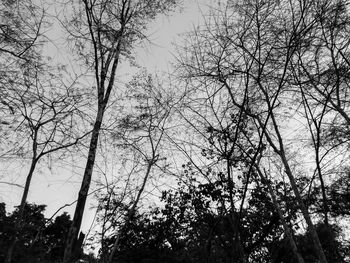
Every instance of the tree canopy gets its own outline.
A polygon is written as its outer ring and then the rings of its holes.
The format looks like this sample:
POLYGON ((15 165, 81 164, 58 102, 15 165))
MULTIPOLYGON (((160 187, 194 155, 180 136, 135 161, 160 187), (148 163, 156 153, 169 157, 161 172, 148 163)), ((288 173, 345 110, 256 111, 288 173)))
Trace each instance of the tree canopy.
POLYGON ((154 72, 139 65, 140 50, 158 40, 152 40, 152 31, 165 16, 170 22, 173 15, 181 17, 181 12, 195 5, 194 1, 166 0, 93 0, 54 2, 0 0, 0 135, 1 185, 17 187, 21 197, 13 211, 6 202, 0 203, 0 262, 92 262, 111 263, 116 262, 253 263, 341 263, 350 262, 350 175, 349 148, 350 102, 349 98, 350 46, 350 2, 346 0, 231 0, 211 2, 196 14, 203 16, 195 26, 184 29, 168 70, 154 72), (54 177, 62 198, 72 198, 66 205, 63 200, 56 212, 49 196, 42 196, 41 205, 33 203, 31 193, 43 191, 36 186, 45 177, 54 177), (62 49, 64 54, 52 54, 53 45, 62 49), (72 215, 65 210, 69 207, 75 209, 72 215))

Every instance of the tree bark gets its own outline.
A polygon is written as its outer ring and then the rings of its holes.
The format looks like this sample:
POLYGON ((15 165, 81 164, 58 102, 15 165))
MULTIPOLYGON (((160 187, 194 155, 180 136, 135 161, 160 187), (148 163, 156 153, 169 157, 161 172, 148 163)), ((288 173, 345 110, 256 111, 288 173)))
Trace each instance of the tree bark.
POLYGON ((96 157, 96 155, 98 140, 103 118, 104 112, 105 107, 99 107, 91 137, 88 156, 81 187, 79 191, 77 203, 71 227, 70 227, 67 239, 67 242, 64 253, 63 263, 72 263, 74 260, 74 249, 76 245, 78 238, 78 234, 80 229, 88 193, 90 187, 93 169, 96 157))

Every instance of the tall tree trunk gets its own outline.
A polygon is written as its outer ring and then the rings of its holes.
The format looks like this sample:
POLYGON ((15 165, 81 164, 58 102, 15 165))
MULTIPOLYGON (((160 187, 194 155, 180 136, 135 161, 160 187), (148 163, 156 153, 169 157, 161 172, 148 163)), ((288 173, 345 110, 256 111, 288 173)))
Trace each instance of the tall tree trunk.
POLYGON ((321 263, 326 263, 328 262, 325 255, 315 227, 311 219, 308 209, 303 201, 295 180, 283 151, 282 152, 281 158, 285 168, 285 171, 288 177, 292 187, 294 193, 298 201, 299 205, 299 206, 304 217, 308 227, 314 244, 314 248, 321 263))
MULTIPOLYGON (((6 255, 5 263, 11 263, 12 261, 13 252, 15 248, 15 246, 18 240, 17 235, 22 225, 25 207, 27 200, 28 195, 31 182, 35 169, 38 160, 35 155, 32 159, 31 166, 29 172, 27 176, 25 185, 22 196, 21 202, 19 208, 19 215, 16 221, 15 226, 15 235, 11 241, 10 240, 11 243, 9 248, 7 252, 7 257, 6 255)), ((37 144, 32 144, 35 145, 37 144)))
POLYGON ((328 203, 326 191, 322 172, 321 165, 322 158, 320 157, 321 137, 321 131, 322 133, 321 127, 324 118, 328 107, 328 103, 331 99, 331 93, 324 97, 326 99, 324 103, 323 108, 321 112, 318 117, 318 118, 314 116, 314 112, 311 108, 305 93, 302 87, 300 87, 300 92, 302 96, 303 105, 304 105, 306 119, 308 123, 309 129, 314 147, 315 151, 315 160, 316 168, 319 178, 321 186, 322 196, 323 200, 324 218, 324 222, 328 227, 328 203), (313 130, 312 125, 315 127, 315 135, 313 130))
POLYGON ((263 182, 267 185, 272 201, 281 221, 286 237, 288 240, 293 253, 295 255, 297 263, 304 263, 304 260, 302 256, 299 252, 290 229, 288 226, 282 211, 278 203, 277 198, 271 185, 270 181, 268 181, 266 177, 258 167, 258 172, 263 182))
POLYGON ((79 232, 81 225, 87 197, 91 182, 92 174, 95 161, 99 135, 102 123, 105 107, 100 106, 97 114, 90 142, 88 157, 81 186, 79 191, 77 203, 73 219, 68 235, 64 253, 63 263, 70 263, 74 261, 75 250, 79 232))
POLYGON ((112 250, 110 254, 108 259, 108 263, 112 263, 113 259, 114 256, 118 247, 120 239, 120 234, 124 229, 128 229, 130 222, 136 211, 136 208, 143 192, 150 174, 152 167, 155 163, 157 161, 155 156, 153 153, 153 159, 149 161, 144 179, 143 180, 141 187, 138 192, 136 199, 127 216, 125 223, 122 228, 117 235, 116 239, 113 245, 112 250))
POLYGON ((305 204, 300 193, 293 174, 290 168, 289 163, 286 156, 285 149, 282 137, 277 123, 275 117, 273 113, 271 113, 271 117, 273 125, 276 135, 278 139, 278 148, 272 140, 269 134, 265 131, 265 135, 269 143, 274 150, 280 157, 284 167, 286 175, 288 176, 293 192, 297 200, 300 209, 306 222, 310 232, 314 245, 314 249, 319 259, 320 263, 328 263, 328 262, 324 253, 322 246, 315 228, 310 216, 308 209, 305 204))
POLYGON ((321 185, 322 197, 323 201, 324 217, 324 222, 327 227, 329 222, 328 217, 328 201, 325 186, 322 173, 320 162, 319 153, 319 151, 317 147, 316 154, 316 165, 320 181, 321 185))

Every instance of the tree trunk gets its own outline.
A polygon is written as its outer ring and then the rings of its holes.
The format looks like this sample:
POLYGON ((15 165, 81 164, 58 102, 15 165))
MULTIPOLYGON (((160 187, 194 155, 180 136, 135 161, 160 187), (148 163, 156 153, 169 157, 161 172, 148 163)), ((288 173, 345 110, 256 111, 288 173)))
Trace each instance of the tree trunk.
POLYGON ((32 178, 38 160, 35 155, 32 159, 31 166, 29 172, 27 176, 25 185, 21 201, 19 208, 19 215, 16 221, 15 226, 15 235, 11 241, 10 240, 11 244, 7 252, 7 257, 6 255, 5 263, 11 263, 12 261, 12 257, 15 246, 18 240, 17 237, 17 232, 20 232, 20 229, 22 224, 24 213, 26 203, 32 178))
POLYGON ((288 240, 293 253, 295 256, 297 261, 295 262, 300 263, 304 263, 304 259, 303 258, 299 252, 295 242, 291 231, 287 224, 282 211, 278 203, 277 198, 270 183, 258 168, 258 172, 263 182, 267 182, 266 183, 275 208, 277 212, 282 223, 283 228, 286 236, 288 240))
MULTIPOLYGON (((122 228, 119 232, 122 232, 123 229, 127 229, 130 223, 130 221, 135 213, 137 205, 141 197, 141 195, 145 187, 149 176, 151 171, 152 166, 154 165, 156 161, 156 157, 154 155, 152 159, 152 160, 149 161, 144 179, 143 180, 142 185, 138 193, 134 203, 130 210, 126 219, 126 221, 122 228)), ((112 263, 113 258, 115 254, 117 248, 119 244, 120 237, 120 233, 118 233, 117 237, 113 245, 112 250, 110 254, 108 259, 108 263, 112 263)))
POLYGON ((285 168, 285 171, 289 179, 294 193, 298 201, 299 205, 299 206, 307 224, 314 244, 314 248, 321 263, 326 263, 328 262, 325 255, 315 227, 312 221, 308 210, 302 199, 301 195, 297 186, 295 180, 283 151, 282 150, 281 158, 285 168))
POLYGON ((328 225, 328 201, 325 186, 324 182, 321 168, 320 164, 319 151, 317 147, 316 154, 316 165, 320 181, 321 185, 322 196, 323 200, 324 216, 324 222, 327 227, 328 225))
POLYGON ((98 141, 99 133, 101 128, 104 112, 104 107, 99 107, 91 137, 88 156, 81 187, 79 191, 77 203, 73 219, 67 238, 67 242, 65 248, 64 254, 63 263, 70 263, 74 261, 73 254, 74 256, 74 248, 76 248, 76 243, 78 239, 78 234, 80 229, 84 211, 92 176, 93 169, 95 161, 98 141))
POLYGON ((284 167, 286 173, 288 177, 294 194, 297 200, 300 209, 306 222, 308 227, 314 244, 314 248, 317 255, 319 259, 320 263, 328 263, 325 255, 320 241, 317 233, 310 216, 308 209, 305 204, 300 193, 293 174, 290 168, 286 155, 283 140, 274 115, 271 111, 271 117, 276 135, 278 139, 278 143, 279 147, 276 146, 267 132, 265 130, 265 135, 269 143, 274 150, 280 157, 284 167))

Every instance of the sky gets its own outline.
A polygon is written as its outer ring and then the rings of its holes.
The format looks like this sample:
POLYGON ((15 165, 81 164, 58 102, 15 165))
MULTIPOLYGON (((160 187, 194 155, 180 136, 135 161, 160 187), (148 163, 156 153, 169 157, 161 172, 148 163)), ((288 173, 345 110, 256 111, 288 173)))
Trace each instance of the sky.
MULTIPOLYGON (((140 46, 135 49, 138 64, 142 67, 146 68, 151 72, 167 72, 171 71, 171 62, 176 54, 174 43, 180 43, 183 33, 191 31, 197 24, 201 23, 202 14, 206 12, 208 5, 215 4, 215 0, 186 0, 181 12, 176 12, 167 17, 163 16, 159 18, 149 26, 149 39, 151 43, 146 43, 140 46)), ((66 204, 71 204, 76 200, 82 178, 83 170, 85 163, 74 163, 67 161, 66 162, 45 159, 33 176, 32 183, 28 197, 28 202, 47 205, 46 213, 46 217, 51 217, 58 209, 66 204), (50 164, 47 168, 47 163, 50 164)), ((0 189, 0 202, 5 202, 7 206, 7 210, 11 211, 13 207, 19 204, 22 196, 22 188, 17 186, 24 185, 26 174, 29 169, 29 165, 24 161, 10 158, 1 160, 0 189), (14 184, 11 187, 8 183, 14 184)), ((61 63, 70 63, 74 68, 74 61, 68 56, 66 51, 67 45, 62 39, 62 30, 58 28, 59 24, 54 22, 54 28, 47 32, 48 39, 50 39, 49 44, 45 52, 53 58, 61 63)), ((82 225, 82 230, 87 231, 91 224, 95 213, 95 209, 90 209, 94 201, 91 197, 87 204, 82 225)), ((119 77, 127 76, 130 77, 135 69, 125 66, 117 73, 119 77)), ((74 211, 74 205, 64 207, 59 214, 65 211, 73 215, 74 211)), ((99 177, 99 169, 95 167, 93 177, 95 179, 99 177)))
MULTIPOLYGON (((145 43, 135 49, 137 63, 142 67, 147 68, 149 72, 171 72, 171 63, 176 55, 175 43, 181 43, 183 34, 192 30, 203 21, 201 15, 206 13, 208 5, 216 5, 221 0, 184 0, 185 4, 181 12, 176 12, 168 16, 159 17, 156 21, 150 24, 148 32, 150 43, 145 43)), ((82 178, 85 162, 79 163, 74 163, 74 161, 58 161, 45 159, 39 167, 34 175, 28 198, 28 202, 47 205, 46 213, 46 217, 49 218, 61 207, 67 204, 71 204, 60 211, 58 215, 65 211, 73 215, 75 206, 74 203, 77 197, 82 178), (51 164, 47 168, 47 163, 51 164)), ((24 160, 8 159, 0 159, 0 202, 5 202, 7 206, 7 211, 11 211, 13 207, 19 204, 22 196, 22 189, 17 185, 24 185, 26 173, 29 169, 29 165, 24 160), (13 187, 6 183, 14 184, 13 187)), ((62 39, 62 30, 56 28, 46 33, 51 41, 45 52, 56 60, 62 63, 68 63, 73 68, 77 68, 66 50, 68 45, 62 39)), ((87 232, 94 219, 96 209, 92 208, 96 201, 90 196, 87 203, 82 224, 82 231, 87 232)), ((129 79, 137 70, 125 65, 116 74, 122 79, 129 79)), ((93 175, 93 180, 101 178, 102 174, 99 168, 95 167, 93 175)), ((53 23, 57 28, 60 23, 53 23)), ((91 188, 92 191, 97 188, 91 188)))

